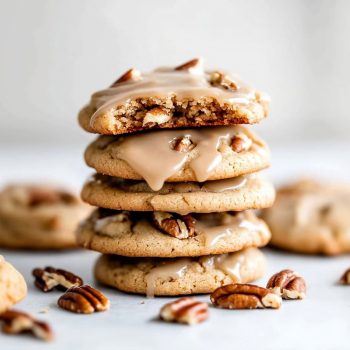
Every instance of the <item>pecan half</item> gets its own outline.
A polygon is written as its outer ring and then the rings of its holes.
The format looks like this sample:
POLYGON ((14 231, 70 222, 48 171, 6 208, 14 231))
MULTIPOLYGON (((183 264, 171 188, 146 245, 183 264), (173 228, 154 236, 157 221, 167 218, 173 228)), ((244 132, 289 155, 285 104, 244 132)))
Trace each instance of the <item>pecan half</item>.
POLYGON ((28 188, 28 205, 32 207, 44 204, 55 204, 59 202, 69 204, 77 203, 76 197, 69 193, 64 191, 46 187, 32 186, 28 188))
POLYGON ((81 285, 83 286, 69 288, 58 300, 58 306, 70 312, 88 314, 95 312, 104 311, 109 309, 110 303, 107 297, 99 291, 90 286, 86 285, 81 285))
POLYGON ((184 297, 163 306, 160 311, 160 318, 165 321, 182 323, 191 325, 196 324, 205 320, 208 318, 208 304, 204 302, 197 301, 192 298, 184 297))
POLYGON ((192 150, 196 146, 192 141, 189 136, 185 136, 183 137, 174 139, 172 143, 172 146, 173 150, 180 152, 188 152, 192 150))
POLYGON ((141 76, 141 72, 134 68, 131 68, 115 81, 110 87, 114 87, 119 84, 122 83, 133 80, 138 80, 141 76))
POLYGON ((213 86, 223 87, 223 88, 228 90, 235 91, 238 89, 238 85, 227 75, 221 72, 217 71, 213 72, 212 72, 209 78, 209 83, 213 86))
POLYGON ((35 278, 34 284, 38 288, 44 292, 48 292, 53 290, 55 288, 62 290, 66 290, 74 286, 79 286, 83 284, 83 280, 81 278, 70 272, 62 269, 58 269, 48 266, 43 269, 39 268, 35 268, 32 272, 32 274, 35 278))
POLYGON ((213 304, 221 308, 230 309, 248 309, 267 308, 271 308, 278 309, 281 305, 282 300, 281 297, 275 294, 268 289, 254 285, 248 284, 230 284, 218 288, 211 294, 210 298, 213 304))
POLYGON ((196 220, 190 215, 185 215, 183 216, 176 214, 164 212, 157 212, 152 213, 154 223, 157 228, 166 233, 170 235, 179 239, 185 239, 194 236, 195 232, 195 226, 196 220))
POLYGON ((285 269, 273 275, 269 280, 267 284, 266 288, 270 289, 276 294, 282 296, 283 299, 304 299, 306 291, 306 284, 304 279, 294 271, 289 269, 285 269))
POLYGON ((350 268, 348 269, 347 269, 341 277, 339 281, 342 284, 347 285, 345 284, 350 284, 350 268))
POLYGON ((231 141, 231 147, 234 152, 239 153, 246 151, 250 148, 252 144, 252 140, 247 137, 246 135, 242 134, 238 134, 234 136, 231 141))
POLYGON ((48 341, 53 339, 53 333, 50 326, 45 322, 39 321, 35 319, 29 314, 22 312, 14 310, 8 310, 0 315, 0 319, 3 323, 2 330, 4 333, 11 334, 30 333, 36 337, 43 340, 48 341))
POLYGON ((180 66, 175 67, 175 70, 178 71, 188 70, 199 67, 202 63, 202 60, 198 58, 196 58, 184 63, 185 64, 178 65, 180 66))
POLYGON ((168 112, 164 109, 160 107, 155 107, 147 112, 143 120, 143 126, 147 125, 148 124, 163 124, 167 122, 171 119, 171 117, 168 112))

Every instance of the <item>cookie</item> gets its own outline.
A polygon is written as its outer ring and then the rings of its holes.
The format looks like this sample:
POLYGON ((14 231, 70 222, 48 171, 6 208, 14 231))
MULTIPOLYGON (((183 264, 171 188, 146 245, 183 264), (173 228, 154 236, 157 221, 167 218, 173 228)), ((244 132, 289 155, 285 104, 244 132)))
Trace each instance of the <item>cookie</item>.
POLYGON ((204 126, 242 124, 250 124, 259 122, 268 115, 269 101, 268 96, 250 87, 239 79, 221 71, 204 71, 200 60, 196 59, 174 68, 162 68, 149 73, 141 73, 135 69, 130 69, 108 88, 93 94, 88 105, 81 110, 78 117, 80 125, 87 131, 103 134, 121 134, 150 129, 161 128, 195 127, 204 126))
POLYGON ((230 127, 218 127, 195 129, 161 130, 122 136, 101 136, 89 145, 85 153, 85 162, 99 173, 122 178, 138 180, 144 179, 155 192, 161 189, 165 181, 170 182, 179 182, 216 180, 234 177, 264 169, 270 165, 270 155, 266 144, 245 128, 241 126, 232 126, 230 127))
POLYGON ((20 301, 26 296, 27 292, 27 286, 25 281, 21 273, 16 270, 10 263, 6 262, 4 258, 0 254, 0 314, 5 311, 13 305, 20 301))
POLYGON ((255 248, 249 248, 239 252, 221 255, 192 258, 165 259, 147 258, 130 258, 108 255, 102 255, 98 260, 95 267, 95 277, 100 282, 125 292, 141 294, 146 294, 149 296, 166 296, 210 293, 220 286, 232 283, 247 283, 262 277, 265 271, 265 258, 261 252, 255 248))
POLYGON ((59 249, 76 247, 75 235, 74 232, 78 224, 82 219, 86 218, 91 211, 91 207, 83 203, 74 195, 66 191, 49 186, 17 184, 6 187, 0 193, 0 247, 6 248, 45 249, 59 249))
POLYGON ((263 221, 258 219, 251 211, 236 213, 194 214, 183 216, 171 213, 157 212, 152 213, 128 212, 119 212, 111 210, 98 209, 84 222, 80 225, 77 231, 77 243, 86 248, 108 254, 114 254, 132 257, 178 257, 228 253, 251 247, 260 247, 265 245, 269 242, 270 236, 269 230, 263 221))
POLYGON ((350 252, 350 185, 345 185, 320 183, 314 180, 302 180, 279 189, 275 204, 272 208, 268 209, 263 212, 263 216, 270 228, 272 233, 272 237, 271 244, 277 247, 295 252, 310 254, 319 254, 334 255, 350 252))
POLYGON ((82 192, 82 199, 88 203, 95 206, 119 210, 146 211, 160 211, 173 212, 184 214, 191 212, 204 213, 230 211, 239 211, 249 209, 256 209, 268 207, 273 204, 275 194, 273 186, 268 182, 255 175, 247 175, 229 179, 209 181, 202 183, 191 182, 165 183, 163 187, 158 191, 154 191, 149 187, 145 181, 135 180, 126 180, 119 178, 96 174, 92 178, 85 183, 82 192))

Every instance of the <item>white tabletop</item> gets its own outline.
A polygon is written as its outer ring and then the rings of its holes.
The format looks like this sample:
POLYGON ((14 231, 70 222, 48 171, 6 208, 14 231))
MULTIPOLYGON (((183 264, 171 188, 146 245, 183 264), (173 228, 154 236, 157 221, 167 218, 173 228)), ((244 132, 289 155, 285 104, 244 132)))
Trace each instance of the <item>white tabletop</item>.
MULTIPOLYGON (((214 349, 232 349, 347 349, 350 325, 350 287, 336 285, 338 278, 350 264, 349 256, 333 257, 305 256, 264 249, 268 260, 268 270, 264 278, 256 283, 264 285, 270 275, 284 268, 293 268, 305 277, 308 287, 307 298, 302 301, 284 301, 281 310, 252 310, 232 311, 210 308, 210 317, 208 321, 192 327, 159 322, 157 318, 160 307, 173 298, 161 298, 147 299, 143 297, 124 294, 102 286, 98 286, 111 300, 111 307, 109 311, 90 315, 81 315, 73 314, 57 308, 56 303, 61 292, 42 293, 33 286, 32 268, 50 265, 67 269, 81 276, 85 282, 96 286, 96 282, 92 279, 92 268, 98 254, 93 252, 79 251, 52 253, 17 252, 2 250, 0 252, 24 274, 29 288, 27 298, 19 304, 16 308, 32 313, 39 318, 49 322, 55 333, 55 340, 50 343, 44 343, 28 336, 7 336, 0 334, 0 349, 8 350, 27 349, 84 349, 214 349), (48 307, 48 313, 39 312, 48 307)), ((78 189, 86 176, 92 172, 83 165, 81 158, 82 148, 73 147, 45 149, 40 148, 0 149, 1 169, 0 184, 17 180, 51 179, 78 189)), ((281 147, 274 150, 274 168, 267 173, 277 182, 300 175, 309 174, 322 177, 330 176, 345 180, 349 173, 350 167, 346 151, 350 149, 349 145, 333 145, 306 147, 297 146, 281 147), (339 153, 339 146, 345 151, 339 153)), ((199 296, 200 300, 209 301, 208 296, 199 296)))

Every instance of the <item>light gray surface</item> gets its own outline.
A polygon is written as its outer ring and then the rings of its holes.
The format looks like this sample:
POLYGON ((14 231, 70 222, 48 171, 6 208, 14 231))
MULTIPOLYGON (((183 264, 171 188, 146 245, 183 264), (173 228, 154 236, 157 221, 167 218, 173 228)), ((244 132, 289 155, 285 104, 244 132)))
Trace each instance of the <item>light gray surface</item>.
MULTIPOLYGON (((97 254, 83 251, 75 251, 64 253, 22 253, 0 250, 0 252, 24 274, 29 287, 28 297, 16 307, 32 313, 41 319, 49 321, 55 332, 56 338, 52 343, 46 344, 26 336, 21 337, 0 335, 0 349, 11 350, 24 349, 28 350, 45 348, 52 349, 195 349, 342 349, 348 348, 350 321, 350 287, 338 286, 336 282, 344 270, 350 266, 350 256, 331 258, 302 256, 265 249, 268 260, 268 271, 264 278, 257 282, 264 285, 271 274, 284 268, 292 268, 300 272, 306 279, 308 286, 307 298, 302 301, 292 301, 284 302, 280 310, 227 311, 210 308, 210 319, 203 324, 191 327, 162 323, 156 320, 160 307, 171 298, 146 299, 140 296, 131 296, 117 292, 107 288, 101 288, 111 300, 111 309, 107 312, 90 315, 76 315, 56 308, 56 302, 60 292, 44 294, 34 288, 31 270, 35 267, 51 265, 68 269, 80 275, 88 283, 95 285, 91 272, 97 254), (47 314, 39 313, 44 307, 50 307, 47 314)), ((2 169, 0 180, 1 184, 18 179, 52 179, 78 188, 89 172, 81 160, 82 148, 72 146, 58 149, 0 149, 2 169)), ((267 173, 278 182, 306 173, 325 177, 327 173, 334 178, 347 179, 349 171, 348 158, 343 158, 345 150, 349 150, 349 145, 298 145, 274 149, 274 168, 267 173), (337 152, 341 148, 344 152, 337 152)), ((208 296, 200 296, 201 300, 208 300, 208 296)))
MULTIPOLYGON (((308 286, 307 298, 302 301, 292 301, 284 302, 280 310, 260 310, 232 311, 210 308, 210 319, 202 324, 190 327, 173 324, 162 323, 156 320, 160 307, 173 298, 146 299, 140 296, 131 296, 106 288, 100 288, 111 299, 111 309, 107 312, 88 315, 77 315, 58 309, 55 303, 61 292, 42 293, 32 285, 31 268, 48 265, 58 266, 73 271, 82 277, 89 284, 96 285, 91 276, 92 267, 97 254, 85 252, 75 252, 55 254, 49 253, 12 253, 0 252, 24 274, 29 287, 29 296, 16 307, 31 312, 38 318, 49 321, 55 332, 56 340, 49 344, 43 344, 39 341, 26 336, 20 337, 0 335, 0 349, 38 349, 42 348, 55 349, 166 349, 216 349, 220 346, 239 349, 348 349, 350 319, 350 306, 349 287, 335 285, 337 279, 350 262, 348 257, 333 258, 311 257, 304 257, 268 251, 267 256, 269 262, 267 276, 259 281, 263 286, 271 274, 281 269, 289 267, 299 271, 306 279, 308 286), (48 314, 40 314, 39 311, 49 305, 48 314)), ((200 299, 208 301, 208 296, 201 296, 200 299)))

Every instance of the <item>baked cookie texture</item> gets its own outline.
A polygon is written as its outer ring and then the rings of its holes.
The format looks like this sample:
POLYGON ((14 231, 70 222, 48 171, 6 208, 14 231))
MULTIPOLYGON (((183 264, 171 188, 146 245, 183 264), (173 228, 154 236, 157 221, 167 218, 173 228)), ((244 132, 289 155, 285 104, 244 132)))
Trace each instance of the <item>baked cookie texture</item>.
POLYGON ((118 256, 106 255, 102 255, 97 261, 95 268, 95 276, 98 281, 102 283, 116 288, 122 291, 132 293, 162 296, 170 296, 192 294, 210 293, 220 286, 232 283, 248 283, 261 277, 264 273, 266 264, 264 255, 257 249, 253 248, 249 248, 236 253, 214 256, 205 256, 194 258, 160 259, 150 258, 127 258, 118 256))
POLYGON ((260 209, 272 206, 275 196, 275 191, 271 183, 255 175, 242 176, 236 178, 205 182, 203 183, 193 182, 165 183, 160 191, 153 191, 145 181, 135 180, 129 180, 97 174, 96 174, 86 182, 81 193, 82 199, 89 204, 100 207, 121 210, 146 211, 158 211, 173 212, 184 214, 192 212, 203 213, 233 211, 240 211, 248 209, 260 209))
POLYGON ((91 211, 91 207, 81 202, 79 198, 69 192, 51 186, 19 184, 15 184, 4 188, 0 193, 0 246, 4 248, 22 249, 60 249, 77 247, 74 234, 76 227, 80 221, 88 216, 91 211))
POLYGON ((26 296, 27 292, 27 286, 25 281, 21 273, 16 270, 9 262, 5 261, 4 257, 0 255, 0 314, 5 311, 13 305, 20 301, 26 296))
POLYGON ((225 284, 236 282, 246 283, 261 277, 265 268, 265 256, 256 248, 265 246, 269 242, 271 234, 265 222, 256 217, 252 210, 272 206, 276 193, 270 183, 260 178, 256 173, 270 166, 270 153, 266 143, 242 125, 258 123, 269 114, 269 99, 267 95, 252 88, 235 76, 221 70, 205 71, 201 59, 195 59, 176 67, 159 68, 148 74, 131 68, 108 88, 93 94, 89 103, 79 113, 79 123, 86 131, 101 134, 85 150, 85 162, 97 172, 84 185, 81 195, 84 201, 98 207, 77 229, 77 241, 80 246, 102 253, 95 266, 95 275, 98 281, 122 291, 152 296, 208 293, 225 284))
POLYGON ((317 254, 336 255, 350 252, 350 185, 331 184, 323 183, 309 179, 304 179, 284 187, 280 188, 277 193, 276 201, 273 207, 263 211, 262 216, 270 227, 272 234, 271 244, 280 248, 296 252, 310 254, 317 254))
MULTIPOLYGON (((270 153, 266 144, 249 130, 241 126, 235 126, 233 127, 204 129, 208 132, 214 132, 222 136, 219 140, 219 146, 214 141, 211 146, 215 148, 215 154, 211 149, 212 159, 216 156, 219 158, 214 167, 209 173, 205 174, 206 178, 198 179, 198 173, 195 173, 193 162, 197 161, 200 154, 203 154, 198 146, 177 152, 171 149, 171 145, 168 146, 169 150, 161 150, 155 146, 153 150, 153 154, 148 154, 147 160, 149 163, 145 165, 148 171, 141 174, 135 170, 135 164, 131 165, 125 160, 125 144, 136 145, 140 149, 149 142, 154 142, 158 139, 165 142, 174 138, 177 140, 182 139, 187 139, 189 134, 198 131, 188 130, 180 130, 174 131, 174 137, 171 133, 168 138, 163 136, 166 131, 156 131, 151 133, 135 134, 124 136, 101 136, 88 146, 85 152, 85 160, 88 165, 93 168, 99 173, 107 175, 129 179, 139 180, 144 179, 147 175, 152 176, 152 170, 159 173, 155 167, 164 165, 164 160, 172 156, 178 156, 178 161, 182 165, 174 167, 174 171, 168 173, 169 176, 162 180, 168 182, 177 182, 200 181, 226 179, 258 171, 268 167, 270 164, 270 153), (236 136, 244 140, 242 148, 238 150, 233 144, 236 136), (154 167, 152 168, 152 159, 154 159, 154 167), (232 137, 227 137, 228 133, 231 133, 232 137)), ((156 189, 162 188, 162 183, 157 188, 150 186, 156 189)), ((206 132, 201 128, 201 133, 206 132)), ((137 158, 141 161, 145 158, 137 158)))
MULTIPOLYGON (((102 253, 133 257, 175 257, 198 256, 234 252, 251 247, 263 247, 270 241, 270 231, 264 222, 256 217, 253 212, 247 211, 234 213, 190 214, 195 221, 183 229, 193 229, 193 233, 182 239, 172 235, 177 227, 169 226, 170 222, 163 230, 156 222, 152 213, 123 212, 108 211, 108 216, 102 215, 98 209, 90 217, 80 225, 77 231, 77 243, 87 249, 98 251, 102 253)), ((183 225, 185 219, 181 216, 173 216, 171 225, 183 225)))
POLYGON ((265 94, 253 89, 236 77, 219 70, 209 71, 204 70, 200 59, 195 59, 180 66, 168 68, 160 68, 150 73, 141 73, 135 69, 130 69, 108 88, 94 93, 89 102, 79 113, 79 123, 86 131, 104 134, 122 134, 142 130, 158 128, 174 128, 257 123, 268 115, 269 105, 269 97, 265 94))

